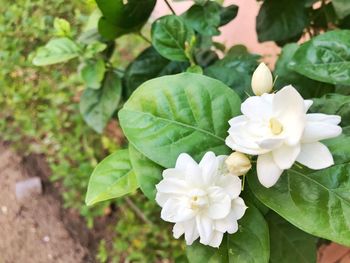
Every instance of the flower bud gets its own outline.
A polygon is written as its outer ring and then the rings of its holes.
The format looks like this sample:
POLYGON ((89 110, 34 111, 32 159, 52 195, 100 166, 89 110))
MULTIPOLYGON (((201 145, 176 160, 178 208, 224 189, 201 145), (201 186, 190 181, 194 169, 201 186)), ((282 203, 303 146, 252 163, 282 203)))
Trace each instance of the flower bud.
POLYGON ((272 91, 273 85, 273 79, 272 74, 268 67, 264 63, 260 63, 260 64, 256 69, 253 74, 251 82, 252 89, 255 95, 259 96, 265 93, 269 93, 272 91))
POLYGON ((252 166, 250 160, 245 154, 239 152, 235 152, 231 154, 225 161, 227 168, 229 171, 231 173, 238 176, 246 174, 251 168, 252 166))

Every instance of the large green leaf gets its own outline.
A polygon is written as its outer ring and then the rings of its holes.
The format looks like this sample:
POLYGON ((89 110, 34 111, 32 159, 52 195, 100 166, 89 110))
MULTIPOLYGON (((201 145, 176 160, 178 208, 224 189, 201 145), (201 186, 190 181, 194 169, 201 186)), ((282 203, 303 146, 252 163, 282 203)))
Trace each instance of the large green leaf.
POLYGON ((318 36, 307 42, 301 45, 294 55, 292 60, 289 65, 292 69, 309 78, 328 83, 335 84, 350 85, 350 31, 346 30, 337 30, 335 31, 330 31, 318 36))
POLYGON ((296 263, 294 262, 303 263, 309 263, 316 262, 316 244, 318 239, 306 233, 292 225, 274 212, 270 211, 265 217, 269 225, 270 241, 271 250, 270 255, 270 263, 296 263))
POLYGON ((184 73, 176 75, 160 77, 146 82, 135 91, 119 113, 120 123, 127 138, 140 152, 153 161, 164 167, 173 167, 179 154, 185 152, 198 159, 206 152, 211 150, 218 154, 224 154, 229 152, 224 142, 227 135, 229 119, 239 114, 240 110, 240 100, 236 93, 219 81, 197 74, 184 73))
POLYGON ((156 196, 156 189, 155 185, 159 183, 162 178, 162 172, 164 168, 156 164, 146 157, 141 153, 133 146, 129 143, 129 153, 132 166, 137 178, 137 180, 143 193, 151 200, 154 201, 156 196))
POLYGON ((273 41, 284 41, 293 37, 300 36, 304 29, 308 24, 308 18, 307 11, 304 6, 305 5, 304 0, 297 0, 293 1, 287 0, 265 0, 262 5, 256 20, 256 29, 258 36, 258 40, 261 42, 272 40, 273 41))
POLYGON ((250 53, 242 46, 237 45, 230 49, 230 50, 224 58, 216 62, 204 70, 205 75, 206 75, 219 80, 223 82, 234 90, 243 99, 247 98, 247 97, 251 92, 251 77, 258 64, 257 61, 260 57, 250 53))
POLYGON ((51 39, 44 47, 40 47, 37 51, 35 56, 33 60, 33 64, 37 66, 42 66, 54 64, 64 62, 74 58, 78 57, 81 51, 80 47, 74 42, 68 38, 62 37, 64 38, 59 38, 51 39))
POLYGON ((118 37, 124 34, 140 29, 143 25, 148 19, 156 3, 156 0, 145 0, 141 1, 137 0, 129 0, 125 2, 124 0, 96 0, 97 4, 103 15, 99 22, 99 30, 100 34, 108 39, 113 39, 114 37, 118 37))
POLYGON ((276 64, 275 69, 275 76, 278 76, 274 86, 277 90, 282 88, 288 85, 293 85, 305 99, 319 97, 327 93, 334 91, 334 86, 330 84, 316 81, 308 78, 290 69, 289 69, 288 65, 296 51, 298 51, 299 45, 295 43, 284 46, 276 64))
POLYGON ((101 133, 111 117, 117 108, 121 97, 121 81, 118 75, 114 72, 108 72, 106 75, 101 88, 97 90, 89 88, 85 89, 80 99, 80 111, 83 117, 87 124, 97 132, 101 133))
POLYGON ((341 17, 341 19, 349 15, 350 15, 350 2, 347 0, 332 0, 332 3, 336 12, 336 13, 340 19, 341 17))
POLYGON ((218 26, 222 26, 227 24, 230 22, 237 16, 239 8, 238 6, 233 4, 225 7, 221 7, 220 12, 220 25, 218 26))
POLYGON ((243 218, 238 221, 239 225, 239 231, 230 235, 226 234, 222 243, 219 249, 217 249, 202 245, 197 242, 193 245, 187 247, 186 251, 188 259, 190 263, 200 263, 204 262, 215 263, 227 262, 252 263, 268 263, 270 250, 269 241, 269 232, 267 224, 264 218, 260 213, 253 205, 249 205, 243 218))
POLYGON ((199 33, 203 35, 208 36, 219 35, 220 31, 218 30, 221 20, 221 9, 219 4, 215 2, 209 1, 203 5, 195 4, 188 10, 183 14, 183 18, 184 18, 186 23, 199 33))
POLYGON ((131 163, 129 159, 129 154, 128 150, 118 150, 118 151, 110 155, 100 162, 96 167, 91 175, 88 187, 86 198, 86 204, 91 205, 95 204, 99 202, 115 198, 125 195, 134 191, 138 188, 138 184, 136 178, 136 176, 132 169, 131 163))
POLYGON ((337 94, 333 93, 335 94, 328 94, 320 98, 313 99, 313 104, 310 110, 312 112, 317 112, 328 114, 333 114, 338 115, 342 117, 341 125, 346 126, 350 125, 350 96, 340 95, 342 94, 337 94))
POLYGON ((155 49, 164 57, 171 60, 180 61, 187 61, 188 59, 186 46, 190 45, 194 37, 194 31, 184 22, 182 18, 174 15, 170 15, 162 17, 153 23, 152 28, 152 43, 155 49))
MULTIPOLYGON (((315 171, 304 168, 293 167, 283 173, 277 184, 270 188, 266 188, 261 185, 255 175, 248 176, 248 181, 253 193, 257 196, 260 201, 299 228, 310 234, 331 240, 344 245, 350 246, 350 176, 349 174, 350 166, 349 162, 344 163, 343 157, 349 156, 349 148, 337 149, 336 158, 337 164, 327 169, 315 171)), ((350 138, 346 137, 343 142, 349 143, 350 138)))
POLYGON ((124 77, 125 91, 125 97, 128 98, 134 90, 144 82, 150 79, 166 75, 169 75, 179 73, 185 71, 188 66, 188 63, 182 62, 171 61, 161 56, 153 47, 149 47, 142 52, 134 61, 130 63, 126 70, 124 77))

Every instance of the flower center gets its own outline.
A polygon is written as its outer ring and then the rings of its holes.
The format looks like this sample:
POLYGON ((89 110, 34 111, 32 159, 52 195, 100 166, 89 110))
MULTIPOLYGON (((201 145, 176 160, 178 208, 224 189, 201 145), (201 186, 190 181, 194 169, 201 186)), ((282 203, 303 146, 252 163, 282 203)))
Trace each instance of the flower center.
POLYGON ((281 123, 275 118, 271 118, 269 122, 269 126, 271 130, 274 135, 278 135, 282 133, 283 129, 283 127, 281 123))
POLYGON ((208 198, 207 194, 205 191, 198 189, 194 189, 196 190, 191 191, 190 196, 190 208, 193 210, 200 210, 208 206, 209 201, 208 198))

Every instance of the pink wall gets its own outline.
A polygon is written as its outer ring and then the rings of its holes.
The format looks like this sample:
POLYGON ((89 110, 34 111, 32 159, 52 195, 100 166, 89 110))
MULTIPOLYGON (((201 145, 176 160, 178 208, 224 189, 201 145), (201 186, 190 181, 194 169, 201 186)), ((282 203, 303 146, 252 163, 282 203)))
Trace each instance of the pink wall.
MULTIPOLYGON (((258 43, 257 36, 255 30, 255 22, 258 12, 260 4, 255 0, 225 0, 224 5, 237 4, 239 8, 238 16, 229 24, 221 28, 222 34, 215 38, 229 47, 236 44, 245 44, 251 52, 263 55, 263 60, 272 67, 280 51, 280 49, 272 42, 258 43)), ((152 17, 155 19, 163 15, 171 13, 164 2, 165 1, 157 1, 157 5, 152 17)), ((171 0, 171 3, 176 12, 179 14, 186 10, 192 3, 192 1, 175 2, 171 0)))

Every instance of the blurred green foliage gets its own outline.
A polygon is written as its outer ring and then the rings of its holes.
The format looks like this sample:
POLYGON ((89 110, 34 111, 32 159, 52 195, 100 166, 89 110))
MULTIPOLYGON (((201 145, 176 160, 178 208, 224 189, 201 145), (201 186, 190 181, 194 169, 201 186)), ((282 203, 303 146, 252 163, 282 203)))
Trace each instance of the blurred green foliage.
MULTIPOLYGON (((94 167, 103 157, 119 148, 115 133, 106 132, 101 136, 87 126, 79 112, 79 97, 84 87, 80 76, 76 71, 79 60, 51 67, 36 67, 31 64, 32 53, 37 47, 46 43, 55 32, 53 25, 55 17, 63 18, 71 23, 71 36, 77 36, 79 31, 89 19, 89 15, 95 7, 94 1, 32 0, 4 1, 0 7, 0 87, 2 94, 0 101, 0 135, 3 140, 9 141, 22 154, 36 153, 45 155, 52 172, 51 180, 59 183, 65 207, 77 210, 85 219, 91 229, 94 225, 94 219, 99 216, 106 216, 111 213, 110 202, 106 202, 92 208, 86 207, 84 203, 85 194, 89 177, 94 167)), ((172 259, 184 250, 178 241, 171 238, 171 229, 165 224, 159 222, 159 208, 136 192, 127 202, 123 199, 117 200, 115 204, 117 214, 121 214, 116 223, 108 227, 111 234, 108 240, 101 240, 96 258, 101 262, 121 262, 119 261, 153 262, 165 259, 172 259), (148 223, 143 222, 131 206, 136 206, 143 213, 148 223)), ((112 63, 125 68, 129 61, 144 48, 145 44, 140 37, 128 35, 119 40, 117 49, 114 53, 112 63)))

